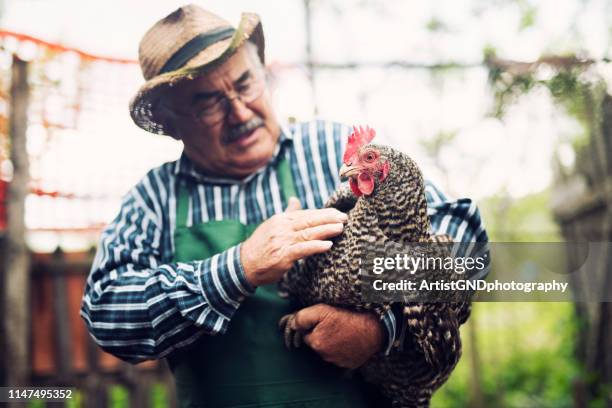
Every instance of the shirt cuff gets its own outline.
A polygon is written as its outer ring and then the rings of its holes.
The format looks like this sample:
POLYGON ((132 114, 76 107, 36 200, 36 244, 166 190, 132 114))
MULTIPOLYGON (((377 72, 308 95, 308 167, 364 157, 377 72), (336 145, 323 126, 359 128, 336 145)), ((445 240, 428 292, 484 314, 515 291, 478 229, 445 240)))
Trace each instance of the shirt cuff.
POLYGON ((233 315, 245 298, 254 292, 256 288, 251 285, 246 278, 241 262, 240 255, 240 243, 201 262, 198 275, 199 283, 202 293, 209 306, 220 315, 229 320, 233 315))
POLYGON ((381 320, 386 331, 387 335, 385 349, 384 354, 389 355, 394 343, 396 336, 396 319, 391 309, 389 309, 382 315, 381 320))

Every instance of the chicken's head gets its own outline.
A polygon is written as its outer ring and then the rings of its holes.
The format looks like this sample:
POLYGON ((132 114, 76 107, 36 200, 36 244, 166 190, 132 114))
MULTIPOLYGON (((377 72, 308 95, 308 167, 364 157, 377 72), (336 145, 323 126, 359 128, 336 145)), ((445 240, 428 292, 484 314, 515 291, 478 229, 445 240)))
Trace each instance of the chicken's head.
POLYGON ((375 136, 375 131, 368 127, 364 128, 360 127, 354 127, 353 131, 349 137, 347 146, 343 158, 343 164, 340 170, 340 178, 348 177, 350 187, 356 196, 369 195, 373 192, 377 182, 382 182, 387 176, 389 172, 389 163, 379 146, 369 144, 375 136))

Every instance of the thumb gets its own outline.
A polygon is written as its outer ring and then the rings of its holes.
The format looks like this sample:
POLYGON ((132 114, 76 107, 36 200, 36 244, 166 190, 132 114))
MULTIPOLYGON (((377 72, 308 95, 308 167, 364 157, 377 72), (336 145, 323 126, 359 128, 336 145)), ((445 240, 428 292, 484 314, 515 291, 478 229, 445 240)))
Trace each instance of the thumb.
POLYGON ((327 310, 326 305, 319 304, 309 307, 305 308, 296 313, 293 322, 293 329, 303 331, 308 331, 314 328, 317 324, 323 320, 326 314, 327 310))
POLYGON ((287 212, 299 210, 302 209, 300 201, 295 197, 293 196, 289 198, 287 207, 285 210, 285 212, 287 212))

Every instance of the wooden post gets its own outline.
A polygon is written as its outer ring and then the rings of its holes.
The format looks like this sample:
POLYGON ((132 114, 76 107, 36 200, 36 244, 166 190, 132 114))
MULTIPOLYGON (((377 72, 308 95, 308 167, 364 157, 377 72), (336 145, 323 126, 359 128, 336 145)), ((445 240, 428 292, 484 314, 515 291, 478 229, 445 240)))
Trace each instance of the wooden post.
POLYGON ((318 108, 316 86, 316 77, 312 42, 313 44, 312 35, 312 7, 311 0, 304 0, 305 20, 306 42, 306 64, 309 83, 311 87, 313 99, 313 105, 314 115, 317 116, 318 112, 318 108))
POLYGON ((470 407, 479 408, 485 407, 484 395, 482 389, 482 381, 481 370, 482 366, 480 358, 480 354, 478 340, 477 318, 472 309, 472 316, 466 325, 469 332, 470 356, 471 375, 470 378, 470 407))
MULTIPOLYGON (((65 382, 70 378, 72 367, 72 350, 71 345, 73 340, 70 336, 69 317, 66 288, 66 273, 54 273, 52 277, 53 285, 53 318, 55 330, 55 345, 54 352, 57 372, 56 377, 59 383, 65 382)), ((61 252, 53 258, 57 259, 62 256, 61 252)))
POLYGON ((8 369, 5 377, 7 385, 14 386, 27 385, 29 378, 29 327, 30 323, 29 314, 29 258, 25 240, 25 199, 28 192, 29 174, 26 145, 27 114, 29 99, 29 88, 27 76, 28 64, 17 57, 13 56, 10 96, 9 135, 10 145, 10 157, 13 167, 13 178, 9 185, 7 209, 8 217, 3 260, 4 280, 0 285, 4 292, 4 318, 3 322, 5 337, 4 361, 8 369))
MULTIPOLYGON (((8 366, 4 362, 5 357, 2 353, 6 348, 6 342, 5 325, 0 324, 0 358, 2 358, 2 364, 0 364, 0 385, 7 385, 7 380, 6 376, 8 372, 8 366)), ((0 285, 3 285, 5 281, 4 265, 5 253, 6 253, 4 232, 0 230, 0 285)), ((0 316, 2 317, 6 316, 5 309, 5 292, 0 286, 0 316)))

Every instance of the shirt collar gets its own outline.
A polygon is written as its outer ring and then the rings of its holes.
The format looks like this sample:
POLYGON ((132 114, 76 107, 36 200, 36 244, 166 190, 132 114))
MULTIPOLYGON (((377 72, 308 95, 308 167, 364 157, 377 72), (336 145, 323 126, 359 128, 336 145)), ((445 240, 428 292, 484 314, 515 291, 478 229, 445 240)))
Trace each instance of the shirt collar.
POLYGON ((190 178, 200 182, 204 182, 214 184, 235 184, 246 183, 269 166, 274 165, 278 162, 279 158, 283 156, 287 146, 293 144, 293 129, 285 125, 281 125, 281 133, 273 155, 268 164, 259 170, 243 179, 235 179, 208 175, 197 168, 193 162, 183 152, 180 157, 175 163, 174 174, 178 176, 190 178))

